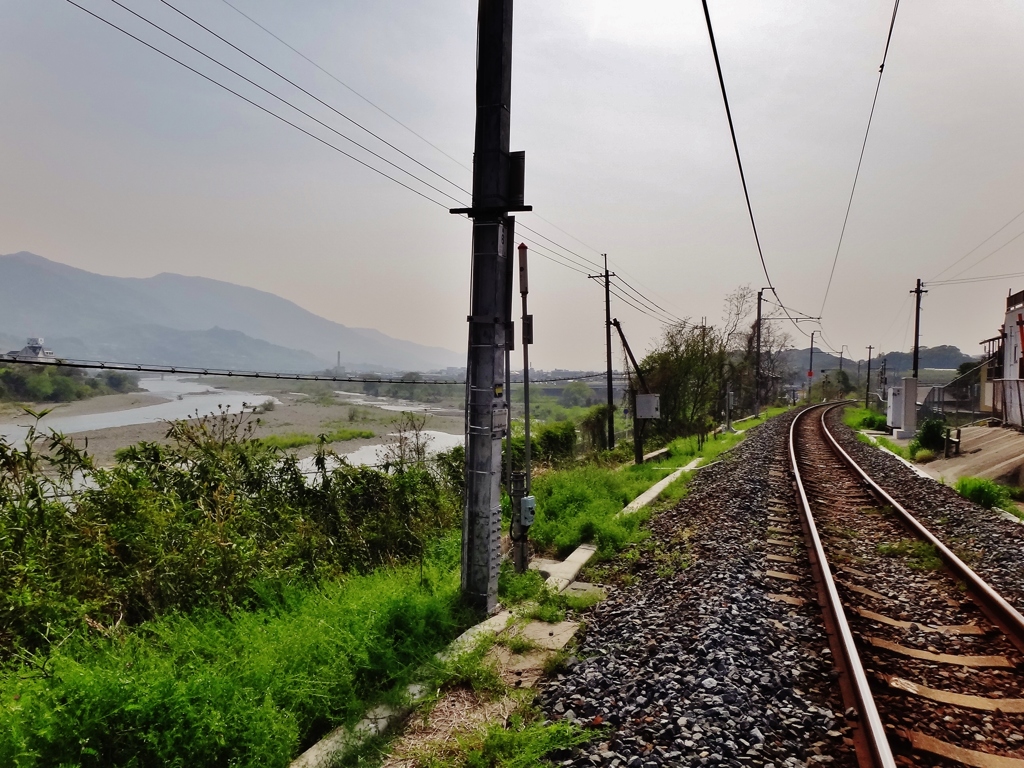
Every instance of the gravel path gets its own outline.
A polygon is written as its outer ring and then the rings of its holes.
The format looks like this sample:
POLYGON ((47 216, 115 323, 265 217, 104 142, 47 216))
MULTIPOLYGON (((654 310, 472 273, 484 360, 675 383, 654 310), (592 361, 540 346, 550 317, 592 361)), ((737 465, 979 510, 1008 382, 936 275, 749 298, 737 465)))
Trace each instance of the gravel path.
POLYGON ((961 497, 951 488, 933 480, 921 477, 892 455, 861 442, 853 431, 843 423, 838 409, 828 416, 829 429, 840 443, 871 477, 883 487, 983 578, 988 581, 1019 610, 1024 610, 1024 526, 1001 517, 998 510, 985 509, 961 497))
POLYGON ((548 683, 540 699, 548 715, 597 726, 595 740, 562 762, 565 766, 650 766, 675 765, 752 766, 854 765, 827 643, 801 543, 786 552, 796 560, 787 570, 802 575, 798 582, 776 580, 764 573, 774 566, 766 560, 769 549, 769 506, 777 516, 782 506, 795 508, 788 474, 783 470, 790 413, 755 430, 722 462, 697 474, 688 496, 678 506, 652 519, 652 541, 632 570, 637 579, 633 586, 618 589, 586 615, 587 632, 567 671, 548 683), (802 606, 770 598, 782 592, 802 606), (665 563, 693 563, 673 570, 665 563))

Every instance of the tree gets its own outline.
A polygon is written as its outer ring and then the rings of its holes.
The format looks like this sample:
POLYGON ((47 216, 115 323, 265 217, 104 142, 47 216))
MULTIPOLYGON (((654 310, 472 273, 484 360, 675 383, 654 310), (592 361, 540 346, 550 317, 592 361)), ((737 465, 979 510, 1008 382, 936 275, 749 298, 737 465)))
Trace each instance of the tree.
POLYGON ((593 390, 586 383, 579 381, 573 381, 565 386, 559 398, 560 404, 566 407, 582 407, 591 405, 595 398, 593 390))

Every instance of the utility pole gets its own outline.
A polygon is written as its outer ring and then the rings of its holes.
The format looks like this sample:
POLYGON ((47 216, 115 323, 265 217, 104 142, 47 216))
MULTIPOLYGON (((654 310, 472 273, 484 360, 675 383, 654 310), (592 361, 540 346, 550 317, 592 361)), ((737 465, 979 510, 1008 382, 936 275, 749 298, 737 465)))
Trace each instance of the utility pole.
POLYGON ((847 347, 846 345, 842 345, 840 352, 839 359, 839 371, 843 371, 843 362, 844 352, 847 347))
POLYGON ((465 490, 462 547, 461 589, 463 600, 482 616, 491 613, 497 606, 497 580, 500 557, 501 489, 501 445, 509 427, 504 373, 506 344, 510 341, 512 259, 514 220, 508 213, 532 209, 523 204, 524 154, 509 152, 513 0, 479 0, 476 68, 476 112, 472 208, 451 210, 451 214, 467 214, 473 221, 471 283, 466 392, 465 490))
POLYGON ((869 402, 871 367, 871 355, 874 347, 870 344, 867 348, 869 352, 867 360, 867 370, 865 394, 865 409, 870 408, 869 402))
POLYGON ((755 416, 760 414, 761 395, 762 389, 761 352, 762 307, 762 303, 763 293, 765 289, 760 289, 757 294, 756 346, 755 363, 755 390, 754 405, 755 416))
POLYGON ((813 364, 814 342, 814 336, 816 332, 812 330, 810 341, 810 355, 808 371, 808 402, 810 402, 811 394, 811 388, 813 384, 813 375, 814 371, 813 364))
MULTIPOLYGON (((637 414, 637 389, 631 383, 630 390, 630 406, 632 410, 634 449, 634 460, 637 465, 642 464, 644 459, 643 448, 643 431, 641 422, 637 414)), ((617 319, 613 319, 612 323, 619 334, 621 342, 639 382, 645 394, 649 394, 649 388, 626 339, 620 323, 617 319)))
POLYGON ((915 336, 913 352, 913 378, 917 380, 919 369, 919 353, 920 331, 921 298, 923 293, 928 293, 923 288, 923 283, 921 279, 917 279, 916 284, 916 288, 910 292, 916 294, 915 327, 915 336))
POLYGON ((606 323, 606 356, 607 378, 607 423, 608 435, 607 446, 610 451, 615 445, 614 424, 614 401, 611 334, 612 324, 610 309, 610 278, 617 275, 608 271, 607 253, 603 254, 604 264, 603 274, 587 276, 592 279, 602 279, 604 283, 606 323))

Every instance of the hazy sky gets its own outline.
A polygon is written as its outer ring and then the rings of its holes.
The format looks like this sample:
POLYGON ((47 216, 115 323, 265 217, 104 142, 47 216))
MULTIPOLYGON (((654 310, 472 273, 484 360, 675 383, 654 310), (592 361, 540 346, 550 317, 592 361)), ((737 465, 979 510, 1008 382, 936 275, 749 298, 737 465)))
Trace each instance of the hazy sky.
MULTIPOLYGON (((130 277, 172 272, 213 277, 273 291, 333 320, 451 349, 465 348, 471 226, 228 94, 61 0, 0 0, 0 253, 26 250, 91 271, 130 277)), ((744 203, 699 0, 518 0, 516 8, 511 147, 527 151, 527 200, 540 215, 611 258, 613 267, 672 313, 685 317, 719 318, 723 297, 740 284, 764 285, 744 203)), ((857 194, 823 322, 828 341, 863 358, 868 343, 887 350, 909 346, 910 289, 969 251, 1024 209, 1024 4, 1017 0, 905 0, 900 9, 857 194)), ((817 316, 838 239, 892 11, 889 0, 821 1, 711 0, 711 11, 765 256, 782 299, 797 310, 817 316)), ((468 167, 473 151, 475 2, 232 0, 237 6, 468 167)), ((409 134, 218 0, 170 1, 467 190, 470 172, 409 134)), ((602 367, 603 297, 595 281, 534 256, 530 297, 538 339, 530 357, 537 367, 602 367)), ((1024 278, 934 288, 924 300, 923 344, 955 343, 970 353, 997 330, 1007 289, 1024 289, 1024 278)), ((120 0, 361 142, 371 139, 154 0, 120 0)), ((340 146, 342 140, 169 40, 107 0, 76 0, 340 146)), ((1024 236, 964 275, 1024 272, 1024 236)), ((659 333, 659 323, 616 301, 613 311, 640 350, 659 333)), ((518 220, 592 260, 597 254, 531 214, 518 220)), ((1024 231, 1024 215, 945 276, 952 275, 1024 231)), ((456 190, 377 144, 375 148, 447 190, 456 190)))

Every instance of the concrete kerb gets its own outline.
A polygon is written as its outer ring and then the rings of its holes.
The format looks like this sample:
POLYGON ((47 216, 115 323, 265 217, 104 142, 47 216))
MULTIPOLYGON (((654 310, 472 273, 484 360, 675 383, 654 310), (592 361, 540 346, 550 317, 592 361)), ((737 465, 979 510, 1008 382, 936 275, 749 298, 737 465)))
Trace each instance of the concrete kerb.
MULTIPOLYGON (((429 695, 429 691, 419 684, 411 684, 406 691, 406 704, 396 707, 384 705, 375 708, 353 727, 340 726, 311 747, 292 762, 288 768, 330 768, 347 753, 365 743, 368 739, 386 734, 409 715, 429 695)), ((556 564, 545 563, 541 572, 546 575, 546 585, 560 593, 575 581, 580 571, 598 549, 593 544, 581 544, 563 561, 556 564)), ((470 648, 482 636, 489 633, 497 634, 504 630, 514 615, 508 610, 500 612, 465 631, 444 650, 437 654, 438 660, 445 661, 470 648)), ((654 501, 664 489, 684 473, 698 469, 702 458, 697 458, 657 483, 620 511, 618 515, 632 514, 654 501)))

